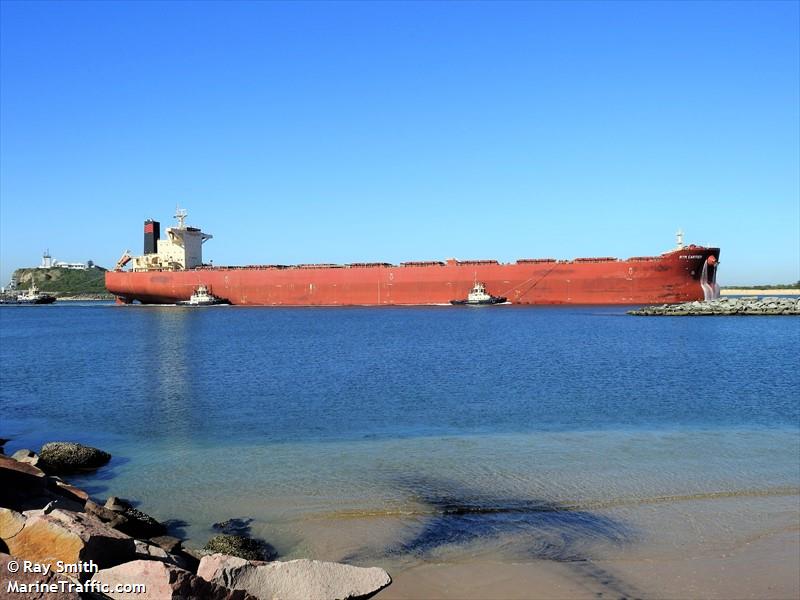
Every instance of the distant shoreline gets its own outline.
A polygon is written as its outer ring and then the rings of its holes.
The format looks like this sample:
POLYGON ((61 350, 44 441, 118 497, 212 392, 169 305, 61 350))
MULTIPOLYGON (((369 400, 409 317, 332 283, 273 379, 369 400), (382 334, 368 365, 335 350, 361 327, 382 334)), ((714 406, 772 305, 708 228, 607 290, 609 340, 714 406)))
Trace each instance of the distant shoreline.
POLYGON ((777 289, 775 288, 770 289, 768 288, 757 289, 747 288, 723 288, 720 292, 722 296, 731 296, 735 295, 750 296, 775 296, 786 295, 793 296, 800 295, 800 289, 794 288, 777 289))

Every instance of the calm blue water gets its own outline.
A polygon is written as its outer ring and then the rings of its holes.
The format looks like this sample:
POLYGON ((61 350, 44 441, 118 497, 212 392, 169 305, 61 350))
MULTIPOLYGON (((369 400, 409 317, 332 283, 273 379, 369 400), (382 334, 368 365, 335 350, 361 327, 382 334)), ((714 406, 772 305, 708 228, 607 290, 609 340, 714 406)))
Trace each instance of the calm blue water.
POLYGON ((71 423, 77 430, 133 436, 143 441, 185 437, 210 443, 331 440, 424 435, 595 429, 799 425, 800 318, 662 319, 633 318, 616 308, 516 308, 268 309, 224 307, 207 310, 189 310, 173 307, 58 306, 4 308, 0 314, 2 381, 0 392, 5 418, 36 421, 37 427, 56 430, 71 423))
MULTIPOLYGON (((304 552, 315 515, 324 521, 346 511, 424 512, 448 494, 490 505, 536 501, 571 506, 647 501, 669 495, 770 493, 800 486, 800 319, 783 317, 677 318, 628 317, 620 307, 537 308, 501 307, 477 309, 460 307, 303 309, 226 307, 204 308, 66 305, 0 308, 1 436, 14 438, 8 449, 68 438, 103 447, 116 456, 112 466, 83 482, 99 495, 114 493, 139 498, 144 508, 162 518, 186 518, 189 535, 203 537, 214 520, 245 515, 256 518, 254 527, 288 554, 304 552)), ((363 539, 318 553, 340 556, 363 547, 363 539)))

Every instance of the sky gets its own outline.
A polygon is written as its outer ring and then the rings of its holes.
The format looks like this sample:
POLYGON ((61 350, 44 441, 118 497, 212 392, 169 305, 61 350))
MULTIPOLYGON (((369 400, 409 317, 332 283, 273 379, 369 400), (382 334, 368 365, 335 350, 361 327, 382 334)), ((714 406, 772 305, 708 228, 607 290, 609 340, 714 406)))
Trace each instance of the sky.
POLYGON ((215 236, 204 245, 204 258, 218 265, 375 262, 426 260, 657 255, 672 248, 679 227, 689 242, 722 247, 719 280, 723 285, 782 283, 800 280, 800 4, 796 2, 237 2, 1 2, 0 7, 0 283, 5 284, 15 268, 38 265, 46 247, 56 259, 112 266, 126 248, 142 253, 142 222, 150 217, 170 226, 177 204, 189 210, 188 222, 215 236))

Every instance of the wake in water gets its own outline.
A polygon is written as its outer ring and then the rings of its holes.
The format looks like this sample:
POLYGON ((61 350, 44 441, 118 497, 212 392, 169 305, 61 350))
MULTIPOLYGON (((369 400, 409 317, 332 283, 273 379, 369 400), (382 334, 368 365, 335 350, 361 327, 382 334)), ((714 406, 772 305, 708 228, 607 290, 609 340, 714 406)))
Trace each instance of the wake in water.
POLYGON ((704 300, 708 301, 716 299, 720 297, 720 288, 716 281, 709 283, 708 272, 708 263, 707 261, 703 263, 703 267, 701 273, 700 283, 704 294, 704 300))

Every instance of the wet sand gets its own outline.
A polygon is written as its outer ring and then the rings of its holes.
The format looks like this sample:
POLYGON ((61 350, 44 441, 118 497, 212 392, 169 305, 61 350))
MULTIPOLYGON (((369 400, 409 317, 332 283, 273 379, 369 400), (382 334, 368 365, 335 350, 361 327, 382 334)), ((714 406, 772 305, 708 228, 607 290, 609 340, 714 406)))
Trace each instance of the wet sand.
POLYGON ((797 531, 774 534, 732 550, 721 550, 715 555, 675 557, 671 559, 632 558, 620 560, 570 564, 539 561, 513 563, 478 559, 457 563, 425 563, 395 575, 393 584, 377 596, 380 600, 445 599, 475 600, 496 598, 512 600, 616 598, 624 597, 686 599, 797 599, 800 595, 800 543, 797 531))
POLYGON ((591 598, 748 599, 794 599, 800 597, 800 495, 776 498, 738 498, 708 501, 682 502, 633 510, 610 511, 615 517, 632 521, 649 520, 637 541, 622 549, 608 548, 579 561, 513 560, 504 546, 464 553, 450 559, 420 560, 400 571, 393 571, 394 584, 376 596, 382 600, 419 599, 587 599, 591 598))

